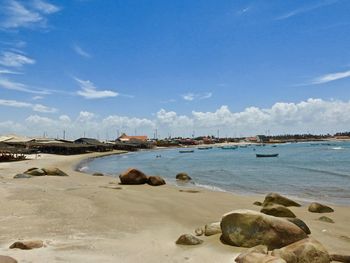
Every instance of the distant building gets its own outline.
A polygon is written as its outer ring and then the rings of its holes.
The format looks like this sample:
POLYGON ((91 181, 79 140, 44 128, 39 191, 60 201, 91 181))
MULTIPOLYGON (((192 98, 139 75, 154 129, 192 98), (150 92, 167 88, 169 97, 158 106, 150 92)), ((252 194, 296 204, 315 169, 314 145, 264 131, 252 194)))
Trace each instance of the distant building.
POLYGON ((257 142, 258 140, 258 138, 256 137, 247 137, 246 136, 245 141, 250 142, 257 142))
POLYGON ((117 139, 117 141, 124 142, 146 142, 148 141, 148 137, 146 136, 129 136, 124 133, 117 139))
POLYGON ((76 140, 73 142, 77 144, 94 145, 98 145, 102 144, 101 142, 96 139, 90 138, 80 138, 76 140))

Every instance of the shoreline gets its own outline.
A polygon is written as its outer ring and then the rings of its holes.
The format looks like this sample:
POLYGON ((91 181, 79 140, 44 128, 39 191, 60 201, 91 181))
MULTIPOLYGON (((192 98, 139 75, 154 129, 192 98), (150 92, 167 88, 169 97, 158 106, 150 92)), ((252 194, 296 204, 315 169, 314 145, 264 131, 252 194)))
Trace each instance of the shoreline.
MULTIPOLYGON (((218 235, 203 237, 204 243, 196 247, 186 247, 174 245, 176 240, 183 233, 193 233, 195 229, 208 223, 220 221, 222 215, 235 209, 250 209, 258 212, 261 208, 252 204, 255 200, 263 201, 263 196, 245 196, 229 193, 200 189, 197 193, 181 192, 181 188, 170 185, 155 187, 147 185, 118 185, 118 181, 114 178, 106 176, 100 177, 90 176, 74 170, 75 166, 84 159, 102 156, 106 153, 93 153, 74 156, 43 155, 37 159, 9 165, 0 164, 0 202, 1 206, 0 217, 2 224, 2 234, 0 238, 0 254, 12 256, 20 262, 117 262, 201 262, 232 262, 234 257, 245 249, 221 244, 218 235), (13 175, 34 166, 39 167, 57 166, 70 176, 66 177, 43 176, 26 179, 13 179, 13 175), (28 251, 7 249, 10 244, 21 239, 43 240, 47 247, 28 251)), ((350 230, 348 224, 350 220, 350 207, 332 206, 336 212, 327 215, 334 219, 335 225, 316 220, 321 214, 308 213, 307 206, 290 208, 297 216, 306 222, 315 238, 324 244, 331 253, 347 253, 350 242, 350 230)))
MULTIPOLYGON (((178 185, 175 179, 175 174, 174 178, 170 178, 164 177, 169 185, 178 188, 184 187, 193 188, 210 191, 217 192, 221 192, 235 195, 246 196, 257 196, 255 197, 263 196, 267 194, 267 192, 257 191, 257 192, 241 190, 228 190, 212 185, 202 184, 198 184, 192 180, 192 184, 184 185, 178 185)), ((75 169, 77 171, 84 174, 90 175, 92 174, 85 171, 79 170, 79 168, 83 168, 82 164, 87 164, 91 162, 95 159, 116 155, 130 153, 136 154, 144 152, 152 152, 166 150, 175 150, 184 148, 182 147, 170 147, 172 148, 164 147, 161 147, 153 149, 144 149, 140 151, 130 152, 112 153, 104 155, 99 155, 95 157, 89 157, 80 161, 77 165, 75 169)), ((302 197, 298 196, 298 193, 292 194, 284 192, 278 192, 290 198, 298 201, 304 204, 307 204, 312 202, 319 201, 325 204, 338 206, 345 207, 350 207, 350 204, 340 201, 338 202, 327 199, 326 197, 322 199, 318 199, 317 197, 302 197)), ((104 174, 111 178, 118 179, 118 174, 104 174)), ((186 148, 197 148, 203 145, 195 145, 197 146, 185 147, 186 148)), ((236 144, 227 144, 230 145, 238 145, 236 144)), ((216 147, 220 147, 218 144, 216 147)), ((134 168, 138 168, 136 165, 134 168)), ((244 144, 238 144, 241 145, 246 145, 244 144)), ((102 172, 101 170, 97 172, 102 172)))

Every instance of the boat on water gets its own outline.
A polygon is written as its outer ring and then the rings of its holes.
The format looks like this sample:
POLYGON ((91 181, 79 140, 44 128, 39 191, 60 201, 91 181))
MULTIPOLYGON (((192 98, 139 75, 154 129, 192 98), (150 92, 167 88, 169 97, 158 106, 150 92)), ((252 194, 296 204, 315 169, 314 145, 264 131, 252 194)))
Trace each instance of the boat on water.
POLYGON ((193 150, 180 150, 179 153, 192 153, 195 151, 193 150))
POLYGON ((257 159, 258 158, 269 157, 278 157, 279 154, 278 153, 276 154, 256 154, 257 159))
POLYGON ((202 146, 204 147, 199 147, 196 149, 201 150, 206 150, 214 148, 210 146, 202 146))
POLYGON ((220 149, 227 150, 234 150, 238 148, 237 146, 223 146, 219 148, 222 148, 220 149))

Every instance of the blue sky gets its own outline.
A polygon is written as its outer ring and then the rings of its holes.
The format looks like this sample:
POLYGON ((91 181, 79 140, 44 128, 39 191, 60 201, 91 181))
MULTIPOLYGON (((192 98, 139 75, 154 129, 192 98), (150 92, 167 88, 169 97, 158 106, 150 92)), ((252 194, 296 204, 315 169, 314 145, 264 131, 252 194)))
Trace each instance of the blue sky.
POLYGON ((215 134, 219 128, 227 136, 252 135, 257 133, 332 132, 349 129, 350 101, 349 87, 350 79, 350 2, 343 0, 294 1, 234 1, 184 0, 180 1, 142 0, 123 1, 111 0, 71 0, 67 1, 25 0, 0 0, 0 134, 17 133, 40 136, 45 132, 53 137, 60 136, 65 128, 69 137, 78 137, 85 133, 92 137, 111 138, 116 135, 116 130, 152 136, 156 128, 161 136, 173 135, 215 134))

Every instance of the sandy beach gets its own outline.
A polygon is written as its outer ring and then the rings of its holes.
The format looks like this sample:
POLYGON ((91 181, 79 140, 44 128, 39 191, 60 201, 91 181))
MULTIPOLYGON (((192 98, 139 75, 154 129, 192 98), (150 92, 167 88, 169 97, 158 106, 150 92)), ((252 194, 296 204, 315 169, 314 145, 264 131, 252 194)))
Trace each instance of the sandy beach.
MULTIPOLYGON (((10 163, 0 163, 0 199, 1 205, 0 218, 1 222, 0 255, 12 256, 20 262, 173 262, 233 262, 234 257, 245 249, 221 244, 218 234, 208 237, 201 237, 204 241, 203 245, 186 247, 174 244, 180 234, 193 233, 195 229, 208 223, 220 221, 223 214, 232 210, 244 208, 259 211, 260 207, 252 205, 255 200, 263 201, 264 196, 246 196, 200 189, 195 193, 183 192, 181 188, 169 185, 154 187, 147 185, 118 185, 119 180, 111 177, 96 177, 75 171, 76 165, 82 160, 103 155, 102 152, 82 155, 62 156, 43 154, 36 159, 10 163), (44 176, 27 179, 12 179, 15 174, 23 172, 31 167, 58 167, 70 176, 66 177, 44 176), (46 247, 30 250, 9 249, 10 245, 17 240, 43 240, 46 247)), ((311 236, 322 242, 331 253, 349 254, 350 240, 350 208, 331 205, 336 212, 328 215, 336 222, 334 224, 318 221, 319 214, 314 214, 307 211, 307 203, 300 207, 294 207, 290 209, 309 226, 312 232, 311 236)))

